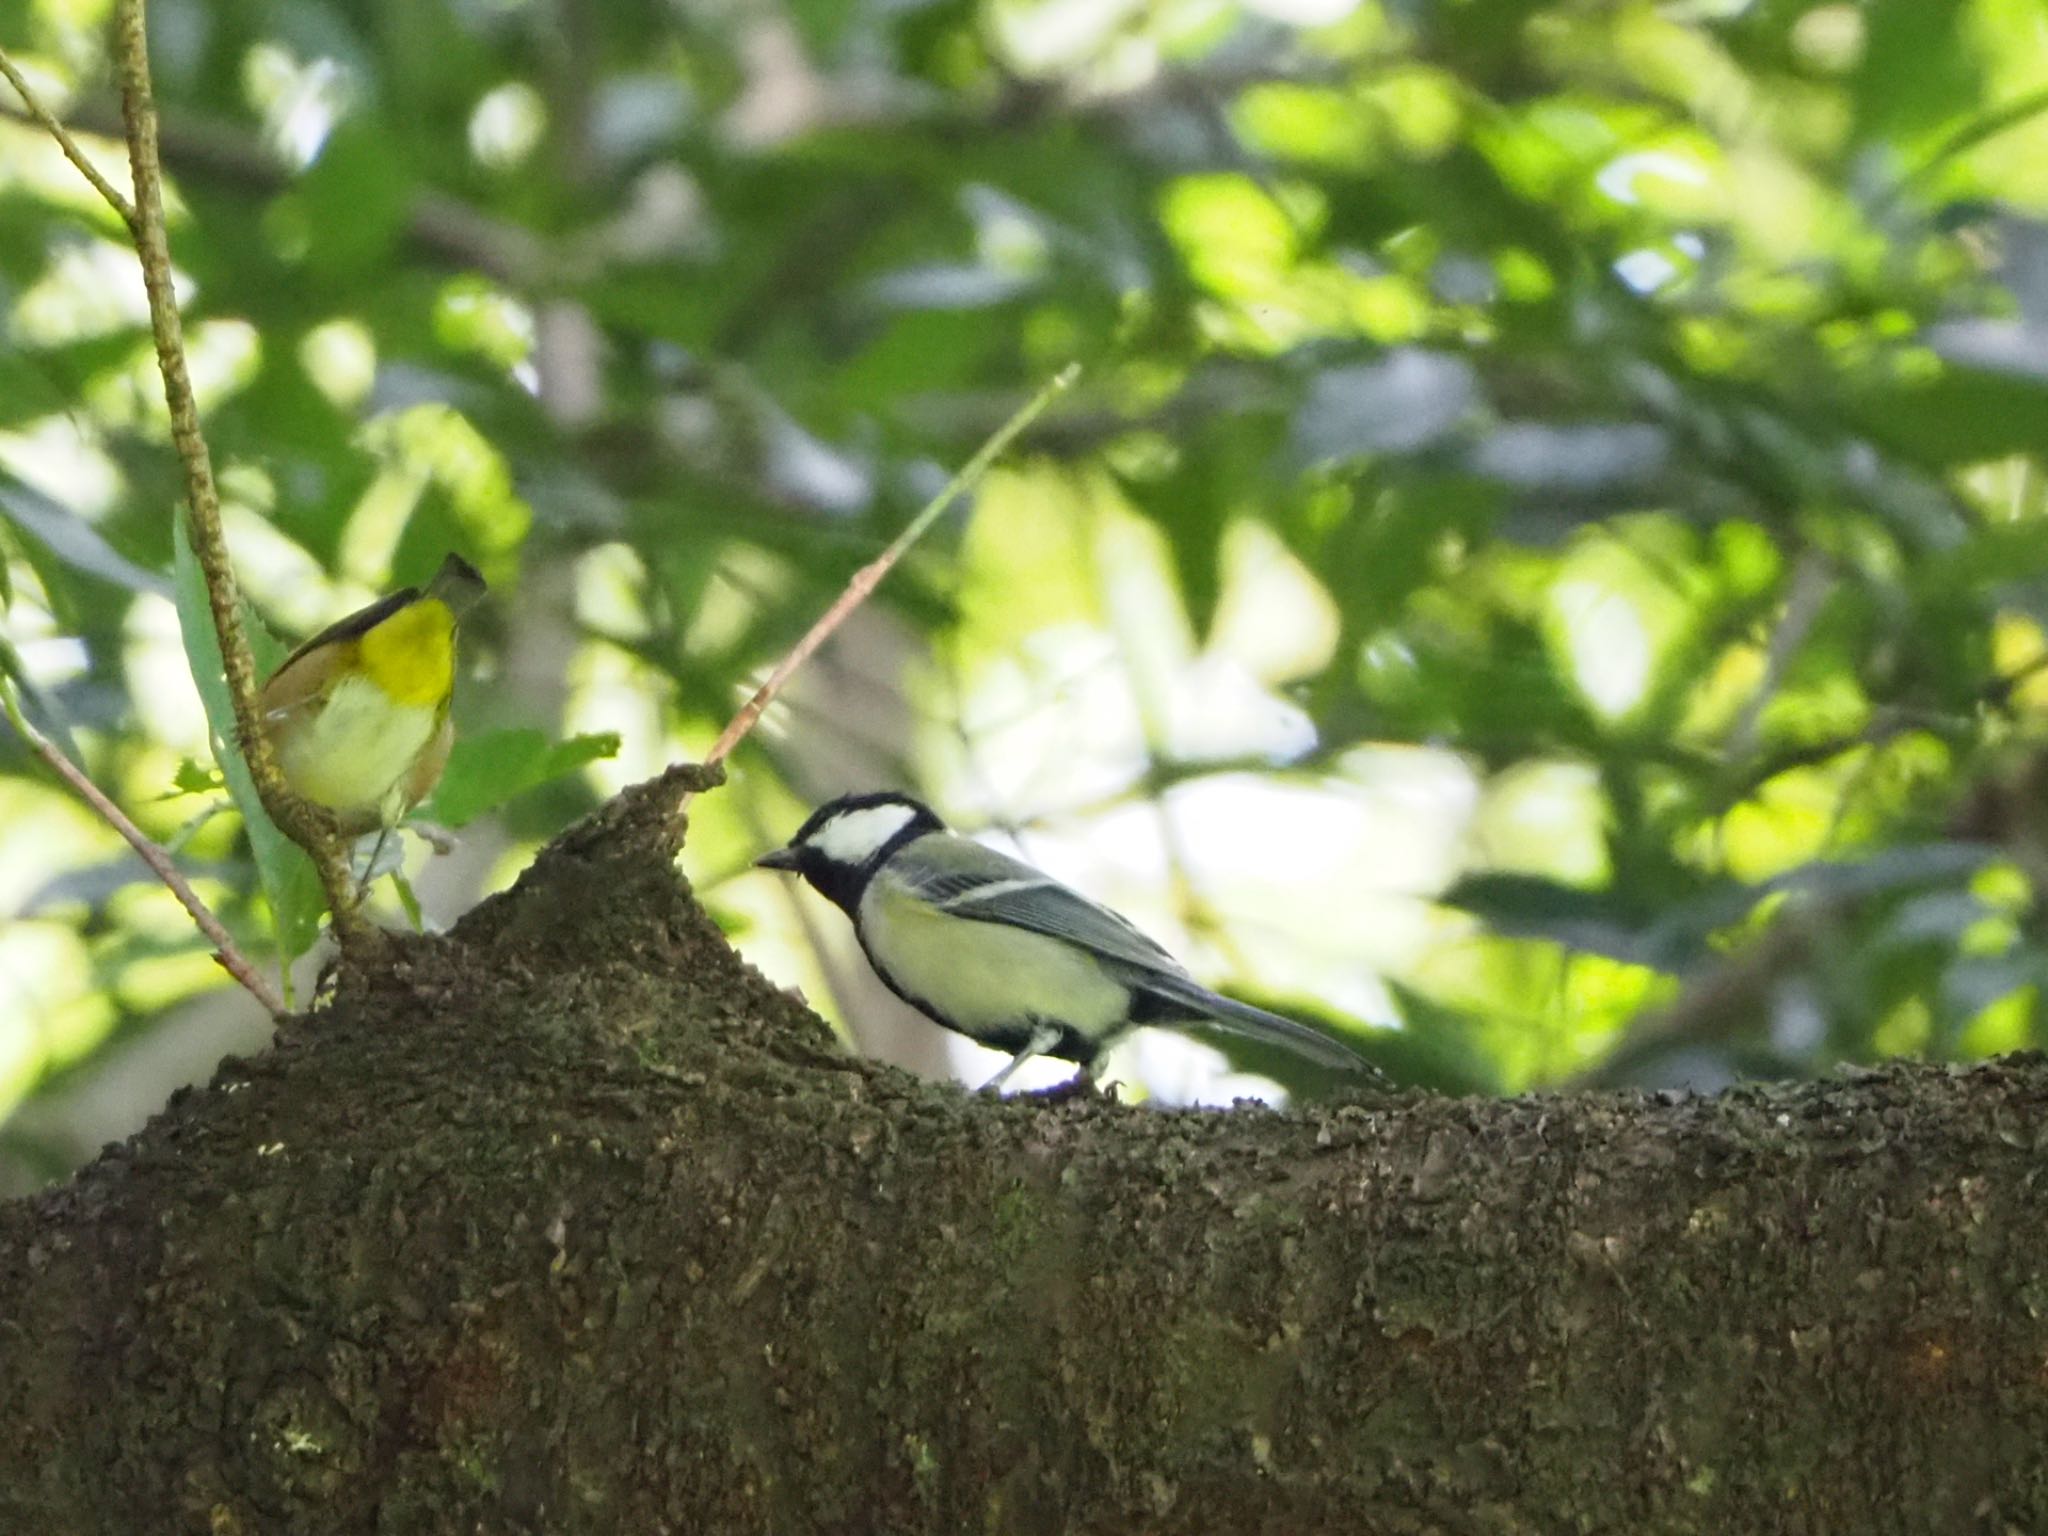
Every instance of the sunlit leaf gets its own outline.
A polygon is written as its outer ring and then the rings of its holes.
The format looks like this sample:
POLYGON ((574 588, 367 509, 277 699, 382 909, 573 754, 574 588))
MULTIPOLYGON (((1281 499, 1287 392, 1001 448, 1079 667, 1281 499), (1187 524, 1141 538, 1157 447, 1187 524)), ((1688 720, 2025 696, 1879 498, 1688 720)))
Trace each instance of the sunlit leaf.
POLYGON ((183 514, 175 518, 173 583, 181 633, 194 681, 204 705, 216 759, 246 827, 258 874, 272 911, 277 945, 286 965, 313 945, 323 907, 317 875, 308 856, 271 823, 263 808, 238 743, 233 706, 203 574, 189 543, 183 514))
POLYGON ((411 883, 405 876, 402 870, 395 870, 391 874, 392 885, 408 921, 415 932, 425 932, 425 917, 420 903, 411 883))
POLYGON ((554 743, 538 730, 512 729, 459 737, 437 790, 418 811, 423 819, 458 827, 536 787, 574 773, 590 763, 617 755, 620 737, 613 733, 584 734, 554 743))

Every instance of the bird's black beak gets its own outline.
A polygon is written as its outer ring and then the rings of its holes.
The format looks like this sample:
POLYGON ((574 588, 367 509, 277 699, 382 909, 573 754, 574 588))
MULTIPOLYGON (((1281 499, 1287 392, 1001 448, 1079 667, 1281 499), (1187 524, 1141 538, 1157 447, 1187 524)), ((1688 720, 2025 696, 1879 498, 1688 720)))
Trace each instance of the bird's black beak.
POLYGON ((754 861, 756 867, 789 872, 794 872, 800 869, 800 856, 798 850, 792 847, 784 847, 772 851, 761 856, 754 861))

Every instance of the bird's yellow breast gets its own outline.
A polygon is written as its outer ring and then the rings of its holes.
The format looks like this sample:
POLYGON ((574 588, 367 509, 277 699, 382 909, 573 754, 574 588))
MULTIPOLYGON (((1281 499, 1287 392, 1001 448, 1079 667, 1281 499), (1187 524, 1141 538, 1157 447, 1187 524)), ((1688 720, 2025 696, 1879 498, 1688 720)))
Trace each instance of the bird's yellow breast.
POLYGON ((455 618, 448 606, 437 598, 422 597, 361 635, 355 642, 357 663, 364 674, 399 706, 436 707, 452 693, 455 618))

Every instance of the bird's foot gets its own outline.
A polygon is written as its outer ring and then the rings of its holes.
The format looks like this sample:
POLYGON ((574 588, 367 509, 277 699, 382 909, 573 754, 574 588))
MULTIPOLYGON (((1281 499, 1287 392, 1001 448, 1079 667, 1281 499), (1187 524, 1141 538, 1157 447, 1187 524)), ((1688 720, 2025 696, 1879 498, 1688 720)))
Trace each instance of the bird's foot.
POLYGON ((1051 1104, 1093 1095, 1099 1089, 1102 1095, 1111 1102, 1117 1102, 1116 1083, 1098 1084, 1092 1076, 1084 1071, 1076 1073, 1073 1077, 1043 1089, 1037 1089, 1021 1095, 1037 1103, 1051 1104))

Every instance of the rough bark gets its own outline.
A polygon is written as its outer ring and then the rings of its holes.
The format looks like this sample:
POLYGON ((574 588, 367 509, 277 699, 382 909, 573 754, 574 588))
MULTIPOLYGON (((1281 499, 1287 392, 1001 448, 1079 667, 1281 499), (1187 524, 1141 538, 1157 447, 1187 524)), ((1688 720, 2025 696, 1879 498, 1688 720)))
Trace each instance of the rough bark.
POLYGON ((1095 1099, 991 1103, 841 1057, 822 1024, 740 962, 674 876, 655 792, 622 797, 444 939, 398 942, 344 974, 334 1000, 53 1193, 0 1210, 0 1532, 1294 1531, 1399 1532, 2039 1530, 2048 1527, 2048 1332, 2041 1161, 2048 1069, 2018 1058, 1964 1074, 1906 1067, 1824 1085, 1661 1100, 1606 1094, 1502 1102, 1374 1097, 1297 1112, 1160 1113, 1095 1099))

